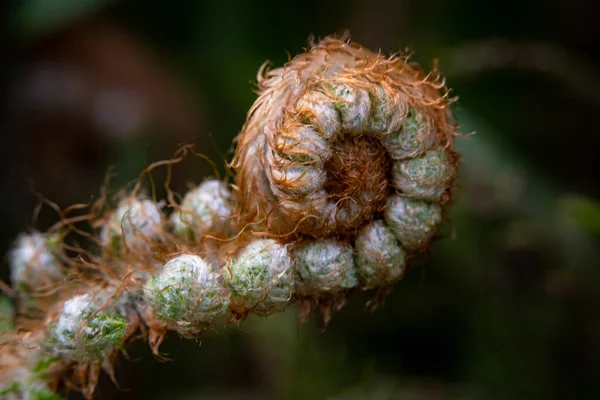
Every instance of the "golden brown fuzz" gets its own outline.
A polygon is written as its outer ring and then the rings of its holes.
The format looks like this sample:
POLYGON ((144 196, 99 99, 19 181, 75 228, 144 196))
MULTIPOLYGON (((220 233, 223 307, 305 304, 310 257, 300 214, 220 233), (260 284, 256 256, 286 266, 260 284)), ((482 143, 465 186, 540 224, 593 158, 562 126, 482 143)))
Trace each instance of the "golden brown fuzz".
POLYGON ((339 234, 346 233, 351 233, 372 217, 373 213, 382 209, 388 194, 388 182, 387 171, 389 170, 390 162, 385 150, 379 142, 367 136, 356 137, 348 136, 337 140, 332 146, 332 154, 325 163, 327 178, 324 185, 325 190, 333 201, 343 210, 356 205, 359 211, 355 218, 347 222, 339 220, 337 224, 339 234))
POLYGON ((280 68, 268 70, 263 66, 258 75, 259 95, 238 138, 238 145, 232 164, 236 172, 236 186, 241 207, 245 214, 242 219, 254 224, 257 230, 292 241, 301 236, 323 237, 346 236, 372 220, 375 212, 381 210, 384 198, 397 192, 411 198, 439 202, 438 192, 451 193, 456 169, 456 160, 453 149, 456 127, 448 106, 453 101, 444 82, 435 71, 426 75, 419 66, 402 55, 387 56, 366 49, 357 44, 330 37, 324 39, 280 68))

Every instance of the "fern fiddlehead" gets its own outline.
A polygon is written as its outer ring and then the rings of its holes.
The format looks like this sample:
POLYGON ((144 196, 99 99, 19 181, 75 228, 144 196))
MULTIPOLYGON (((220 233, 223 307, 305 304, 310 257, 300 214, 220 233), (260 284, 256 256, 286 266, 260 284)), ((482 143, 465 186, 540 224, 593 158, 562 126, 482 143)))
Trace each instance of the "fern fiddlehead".
POLYGON ((166 330, 173 330, 186 337, 195 337, 219 321, 241 321, 250 313, 266 316, 298 300, 308 309, 319 305, 328 321, 331 310, 340 307, 353 289, 386 290, 403 276, 414 254, 425 251, 437 235, 452 195, 458 157, 453 148, 456 127, 448 107, 452 101, 442 80, 434 73, 427 75, 405 56, 386 57, 350 42, 327 37, 279 69, 261 69, 258 77, 259 95, 237 140, 237 148, 231 164, 235 172, 235 186, 211 179, 185 194, 181 204, 168 204, 174 210, 167 217, 165 208, 149 199, 130 196, 113 211, 93 224, 99 227, 97 254, 69 261, 56 234, 21 235, 10 255, 13 287, 29 300, 21 306, 37 316, 17 319, 22 329, 5 337, 0 362, 0 387, 6 398, 47 398, 75 377, 86 395, 91 398, 100 367, 110 371, 113 359, 128 341, 142 333, 156 352, 166 330), (68 274, 75 264, 87 273, 68 274))

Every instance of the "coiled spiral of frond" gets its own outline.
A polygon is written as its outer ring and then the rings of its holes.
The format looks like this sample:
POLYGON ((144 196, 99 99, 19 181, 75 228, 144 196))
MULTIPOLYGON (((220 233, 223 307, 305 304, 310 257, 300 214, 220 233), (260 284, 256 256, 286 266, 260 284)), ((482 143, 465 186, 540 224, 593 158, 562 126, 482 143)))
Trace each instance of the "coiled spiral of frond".
POLYGON ((456 170, 457 157, 453 149, 455 127, 447 105, 452 101, 443 83, 436 74, 426 75, 405 56, 386 57, 355 44, 328 37, 282 67, 273 70, 261 69, 258 77, 259 97, 251 109, 239 138, 233 165, 237 173, 236 182, 240 201, 250 220, 260 224, 266 232, 279 235, 320 237, 335 236, 352 239, 361 228, 376 220, 384 220, 403 246, 414 251, 426 247, 435 234, 442 219, 443 207, 450 199, 456 170), (418 239, 402 234, 416 229, 418 239))

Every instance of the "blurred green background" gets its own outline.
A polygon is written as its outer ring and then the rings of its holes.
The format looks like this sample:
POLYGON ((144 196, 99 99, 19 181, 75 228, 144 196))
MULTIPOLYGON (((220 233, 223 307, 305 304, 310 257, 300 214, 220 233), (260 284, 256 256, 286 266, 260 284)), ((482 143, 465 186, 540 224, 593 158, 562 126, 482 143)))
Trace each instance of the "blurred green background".
MULTIPOLYGON (((597 2, 584 0, 460 1, 435 0, 367 1, 240 2, 212 1, 25 0, 8 3, 8 46, 4 53, 1 167, 0 248, 5 254, 17 234, 32 227, 44 230, 59 219, 47 206, 33 223, 31 218, 37 199, 31 188, 63 207, 96 198, 109 166, 114 166, 111 187, 118 188, 133 180, 151 162, 167 158, 183 143, 196 143, 198 150, 213 159, 222 175, 236 136, 254 99, 256 71, 266 59, 279 66, 306 46, 308 37, 351 31, 353 41, 389 53, 408 48, 426 68, 436 59, 459 101, 454 107, 463 132, 477 134, 456 144, 463 157, 458 190, 445 235, 406 277, 374 314, 364 310, 371 293, 355 296, 323 333, 317 320, 298 327, 296 307, 268 318, 257 318, 204 335, 201 344, 170 336, 162 348, 175 362, 158 362, 143 343, 133 347, 117 366, 118 387, 102 375, 97 399, 546 399, 600 399, 600 187, 598 183, 600 136, 600 28, 597 2)), ((210 165, 197 158, 175 167, 173 187, 182 193, 187 186, 215 173, 210 165)), ((8 279, 7 264, 3 264, 0 277, 8 279)), ((160 184, 165 171, 154 174, 160 184)))

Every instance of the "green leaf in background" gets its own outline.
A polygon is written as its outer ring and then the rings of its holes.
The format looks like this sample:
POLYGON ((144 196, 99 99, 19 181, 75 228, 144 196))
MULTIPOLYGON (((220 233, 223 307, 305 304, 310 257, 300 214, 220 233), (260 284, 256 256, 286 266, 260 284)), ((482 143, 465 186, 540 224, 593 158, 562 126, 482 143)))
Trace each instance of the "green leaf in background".
POLYGON ((59 26, 93 13, 114 0, 25 0, 14 15, 16 20, 14 22, 16 30, 26 36, 33 36, 41 34, 53 29, 59 26))
POLYGON ((558 206, 559 214, 563 216, 569 222, 570 222, 580 229, 588 232, 592 234, 600 235, 600 203, 589 198, 579 195, 569 194, 567 195, 563 195, 558 201, 558 206))

